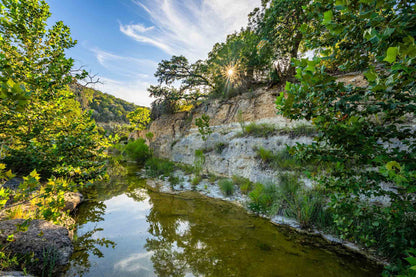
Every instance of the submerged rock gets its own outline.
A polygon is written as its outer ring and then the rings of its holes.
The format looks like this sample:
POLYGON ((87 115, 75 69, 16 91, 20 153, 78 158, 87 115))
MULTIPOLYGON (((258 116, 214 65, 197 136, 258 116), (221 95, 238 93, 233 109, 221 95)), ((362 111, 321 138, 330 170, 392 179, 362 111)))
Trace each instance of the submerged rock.
MULTIPOLYGON (((52 263, 57 267, 65 265, 69 263, 69 259, 73 251, 73 246, 68 234, 68 230, 62 226, 58 226, 44 220, 33 220, 28 225, 26 232, 18 231, 17 227, 26 221, 22 219, 14 219, 10 220, 0 221, 0 245, 8 245, 6 250, 12 254, 24 255, 33 253, 38 265, 40 267, 45 264, 52 263), (7 242, 8 236, 14 234, 13 241, 7 242)), ((37 268, 36 270, 42 270, 42 268, 37 268)))

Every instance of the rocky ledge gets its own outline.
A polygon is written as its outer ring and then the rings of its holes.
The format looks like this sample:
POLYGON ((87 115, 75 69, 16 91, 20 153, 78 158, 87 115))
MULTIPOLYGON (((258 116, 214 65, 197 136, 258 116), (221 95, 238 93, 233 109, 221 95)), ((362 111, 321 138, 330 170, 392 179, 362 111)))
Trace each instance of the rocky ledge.
POLYGON ((32 220, 25 226, 25 219, 15 219, 11 220, 0 221, 0 245, 6 245, 8 252, 22 256, 34 254, 33 259, 36 263, 35 270, 41 270, 44 265, 53 263, 55 266, 59 267, 67 264, 73 251, 73 246, 68 234, 68 230, 64 227, 55 225, 45 220, 32 220))

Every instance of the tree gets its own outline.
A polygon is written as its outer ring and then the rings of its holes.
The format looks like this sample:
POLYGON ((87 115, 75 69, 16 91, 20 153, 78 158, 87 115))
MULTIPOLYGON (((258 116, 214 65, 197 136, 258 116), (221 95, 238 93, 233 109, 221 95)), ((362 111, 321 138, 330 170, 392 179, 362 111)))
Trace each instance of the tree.
POLYGON ((161 114, 168 113, 175 113, 181 100, 194 104, 200 99, 206 96, 207 89, 214 87, 206 76, 207 68, 205 62, 200 60, 191 65, 184 56, 172 56, 171 60, 162 60, 159 64, 157 70, 154 75, 158 78, 159 85, 155 86, 151 86, 148 90, 151 97, 157 98, 152 104, 151 118, 154 119, 158 118, 161 114), (172 84, 180 82, 179 88, 177 88, 172 84))
POLYGON ((71 40, 69 28, 61 22, 57 22, 51 29, 46 29, 47 25, 46 21, 50 16, 49 7, 44 1, 34 0, 3 0, 0 10, 0 32, 1 36, 0 45, 0 83, 1 87, 0 96, 0 143, 2 151, 2 158, 8 167, 21 174, 28 173, 36 169, 44 179, 52 175, 72 177, 80 182, 91 178, 95 178, 103 173, 104 165, 103 156, 107 141, 100 136, 94 122, 90 117, 89 113, 82 112, 72 93, 65 87, 76 78, 83 78, 83 74, 75 76, 71 75, 73 60, 65 57, 65 50, 75 45, 75 41, 71 40))
POLYGON ((298 54, 303 37, 302 29, 310 22, 312 18, 310 13, 305 12, 306 7, 310 4, 310 1, 304 0, 262 0, 262 7, 254 10, 249 16, 249 27, 257 33, 259 37, 264 39, 265 44, 269 44, 273 49, 272 59, 277 62, 288 64, 287 72, 280 72, 281 77, 291 77, 295 74, 295 69, 291 64, 291 60, 298 58, 298 54))
POLYGON ((414 138, 414 119, 416 111, 416 90, 414 83, 416 76, 416 46, 414 38, 416 34, 416 24, 415 1, 326 1, 314 1, 317 8, 324 7, 328 10, 321 14, 321 29, 326 35, 313 40, 315 47, 321 46, 325 58, 317 57, 313 60, 305 60, 297 61, 297 78, 300 83, 287 83, 286 92, 279 96, 277 102, 282 114, 292 119, 310 119, 320 132, 312 145, 300 145, 293 148, 302 159, 332 163, 332 168, 320 176, 319 181, 331 191, 331 208, 334 213, 334 221, 343 237, 358 241, 368 246, 378 246, 381 253, 392 258, 399 257, 407 247, 411 247, 416 239, 414 229, 415 219, 410 216, 416 212, 416 204, 413 196, 416 191, 416 142, 414 138), (338 63, 345 70, 363 68, 368 85, 364 87, 355 87, 338 81, 327 73, 322 60, 338 63), (348 59, 337 60, 340 55, 325 55, 328 46, 347 55, 348 59), (368 200, 375 197, 385 198, 390 201, 382 205, 375 205, 368 200))
POLYGON ((138 107, 137 109, 127 114, 127 118, 129 119, 131 125, 134 129, 135 130, 143 130, 147 127, 150 122, 150 111, 148 108, 142 107, 138 107))

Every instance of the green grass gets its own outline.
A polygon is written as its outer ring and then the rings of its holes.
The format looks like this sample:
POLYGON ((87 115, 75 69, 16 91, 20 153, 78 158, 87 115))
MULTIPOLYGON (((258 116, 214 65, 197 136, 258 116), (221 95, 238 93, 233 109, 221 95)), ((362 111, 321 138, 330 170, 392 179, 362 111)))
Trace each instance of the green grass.
POLYGON ((304 136, 314 136, 317 132, 314 126, 307 124, 301 124, 297 125, 292 128, 287 127, 285 128, 278 128, 272 124, 264 123, 259 124, 252 122, 252 123, 242 126, 243 131, 237 136, 242 137, 248 136, 257 137, 264 137, 266 138, 275 135, 288 135, 292 138, 304 136))
POLYGON ((252 190, 253 186, 253 183, 248 179, 240 176, 234 175, 232 177, 233 184, 238 187, 239 187, 241 192, 244 194, 248 194, 248 192, 252 190))
POLYGON ((196 187, 202 180, 202 176, 198 175, 197 175, 192 179, 191 184, 192 187, 196 187))
POLYGON ((219 186, 222 192, 225 196, 229 196, 233 195, 234 191, 234 188, 233 181, 229 179, 221 179, 218 183, 219 186))

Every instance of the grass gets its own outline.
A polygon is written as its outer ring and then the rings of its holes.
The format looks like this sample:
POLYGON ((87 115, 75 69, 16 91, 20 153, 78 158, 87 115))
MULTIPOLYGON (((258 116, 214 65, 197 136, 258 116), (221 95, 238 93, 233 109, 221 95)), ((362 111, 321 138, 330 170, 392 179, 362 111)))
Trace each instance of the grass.
POLYGON ((219 142, 215 144, 214 149, 217 154, 221 154, 222 153, 224 149, 228 147, 228 143, 223 142, 219 142))
POLYGON ((233 195, 234 191, 234 188, 233 181, 229 179, 221 179, 218 183, 219 186, 222 192, 225 196, 229 196, 233 195))
POLYGON ((241 192, 244 194, 248 194, 248 192, 252 190, 253 186, 253 183, 248 179, 240 176, 234 175, 232 177, 233 184, 238 187, 239 187, 241 192))
POLYGON ((300 124, 290 128, 288 127, 282 128, 278 128, 272 124, 264 123, 258 124, 253 122, 249 124, 242 126, 242 132, 237 136, 242 137, 248 136, 257 137, 263 137, 267 138, 274 135, 288 135, 293 138, 304 136, 314 136, 317 132, 314 126, 307 124, 300 124))
POLYGON ((202 180, 202 176, 198 175, 197 175, 192 179, 191 183, 191 185, 193 188, 196 187, 202 180))
POLYGON ((320 189, 307 189, 298 179, 296 175, 287 173, 280 176, 279 185, 271 184, 264 185, 259 183, 255 184, 254 188, 249 194, 250 200, 248 204, 249 209, 257 213, 272 215, 282 215, 296 219, 303 228, 307 228, 314 225, 323 229, 332 228, 333 222, 332 217, 324 207, 325 203, 325 194, 320 189))

